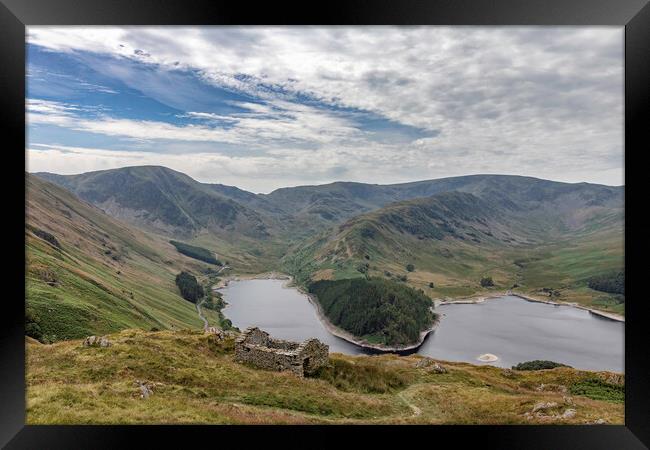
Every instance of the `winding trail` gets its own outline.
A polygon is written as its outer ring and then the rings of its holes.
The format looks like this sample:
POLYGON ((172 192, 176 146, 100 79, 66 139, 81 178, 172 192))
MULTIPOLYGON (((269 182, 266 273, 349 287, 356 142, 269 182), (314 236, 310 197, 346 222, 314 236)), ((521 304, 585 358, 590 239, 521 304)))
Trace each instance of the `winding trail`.
POLYGON ((415 417, 420 416, 422 412, 420 408, 413 404, 409 401, 406 398, 403 394, 403 392, 399 392, 397 395, 398 399, 399 398, 411 409, 413 413, 411 417, 415 417))
POLYGON ((199 318, 204 322, 204 326, 203 328, 206 332, 209 326, 208 320, 203 316, 201 309, 201 305, 202 305, 204 301, 202 298, 201 302, 196 304, 196 308, 199 318))
MULTIPOLYGON (((207 319, 203 314, 201 309, 201 305, 205 302, 203 297, 200 302, 195 305, 199 318, 203 321, 204 325, 203 330, 207 331, 209 324, 207 319)), ((217 274, 222 273, 220 272, 230 267, 223 265, 217 272, 217 274)))

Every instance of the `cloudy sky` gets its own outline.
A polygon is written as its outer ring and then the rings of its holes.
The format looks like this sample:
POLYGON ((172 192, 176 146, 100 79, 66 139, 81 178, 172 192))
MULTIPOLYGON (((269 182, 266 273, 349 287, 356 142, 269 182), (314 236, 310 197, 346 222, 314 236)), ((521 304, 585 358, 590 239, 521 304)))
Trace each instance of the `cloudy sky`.
POLYGON ((45 171, 67 174, 134 165, 163 165, 185 173, 200 181, 233 185, 256 192, 269 192, 278 187, 346 180, 383 184, 479 173, 520 174, 561 181, 622 185, 623 179, 623 27, 60 27, 27 27, 27 163, 29 172, 45 171))

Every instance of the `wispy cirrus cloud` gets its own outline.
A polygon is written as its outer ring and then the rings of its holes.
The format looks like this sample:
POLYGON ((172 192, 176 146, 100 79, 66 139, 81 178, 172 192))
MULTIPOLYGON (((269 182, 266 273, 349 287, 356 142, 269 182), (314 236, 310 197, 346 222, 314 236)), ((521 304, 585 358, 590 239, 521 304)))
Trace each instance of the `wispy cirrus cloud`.
POLYGON ((272 106, 248 103, 237 105, 248 112, 227 116, 197 112, 188 112, 185 116, 200 120, 198 124, 179 125, 158 121, 123 119, 104 114, 89 118, 79 113, 86 111, 84 107, 64 103, 34 99, 27 99, 27 120, 30 125, 45 124, 56 125, 73 130, 143 140, 166 140, 191 141, 237 144, 268 147, 272 145, 284 145, 288 143, 323 144, 353 140, 363 134, 351 121, 333 114, 326 114, 311 107, 279 101, 272 106), (230 123, 228 127, 223 127, 218 124, 224 120, 230 123))

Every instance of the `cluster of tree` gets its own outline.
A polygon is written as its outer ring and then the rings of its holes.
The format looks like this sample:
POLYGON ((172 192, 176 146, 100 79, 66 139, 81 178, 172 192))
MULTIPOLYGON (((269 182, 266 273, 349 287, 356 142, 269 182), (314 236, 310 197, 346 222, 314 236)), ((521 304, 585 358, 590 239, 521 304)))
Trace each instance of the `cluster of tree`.
POLYGON ((43 334, 40 326, 38 322, 39 320, 35 313, 31 309, 27 308, 25 315, 25 335, 26 335, 40 341, 43 339, 43 334))
POLYGON ((483 287, 490 287, 494 286, 494 283, 492 277, 482 277, 480 281, 480 285, 483 287))
POLYGON ((208 309, 219 311, 224 308, 226 304, 222 297, 220 293, 214 293, 209 289, 205 289, 206 293, 205 294, 205 298, 202 306, 208 309))
POLYGON ((591 289, 609 293, 625 295, 625 279, 623 270, 618 272, 589 278, 588 285, 591 289))
POLYGON ((209 263, 214 264, 221 266, 222 264, 219 260, 215 258, 214 252, 204 248, 187 244, 177 241, 171 240, 170 243, 175 246, 178 252, 189 257, 209 263))
POLYGON ((536 370, 551 369, 558 367, 571 367, 564 364, 546 360, 533 360, 531 361, 523 362, 511 367, 512 369, 522 371, 536 370))
POLYGON ((424 293, 390 280, 379 278, 363 279, 323 280, 312 283, 309 287, 309 291, 316 296, 329 320, 336 325, 357 336, 363 337, 389 345, 403 345, 417 342, 420 333, 431 326, 436 316, 431 310, 432 302, 424 293))
MULTIPOLYGON (((401 282, 405 282, 404 283, 408 281, 408 277, 406 274, 402 275, 398 274, 395 274, 394 279, 401 282)), ((389 278, 393 277, 393 275, 390 271, 386 271, 386 270, 383 272, 385 277, 389 278)))
POLYGON ((30 225, 28 225, 28 228, 38 237, 46 241, 52 245, 57 248, 60 248, 60 244, 56 238, 55 236, 50 233, 30 225))
POLYGON ((190 302, 195 303, 204 296, 204 292, 203 287, 199 284, 197 280, 194 276, 187 272, 183 271, 177 275, 175 281, 180 291, 182 297, 190 302))

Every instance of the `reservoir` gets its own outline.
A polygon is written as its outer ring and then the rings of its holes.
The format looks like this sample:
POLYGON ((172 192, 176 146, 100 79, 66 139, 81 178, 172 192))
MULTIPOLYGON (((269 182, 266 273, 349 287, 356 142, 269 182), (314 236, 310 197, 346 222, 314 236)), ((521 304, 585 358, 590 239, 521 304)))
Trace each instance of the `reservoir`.
MULTIPOLYGON (((538 359, 545 359, 567 364, 579 369, 624 372, 624 323, 596 316, 585 310, 563 305, 558 306, 528 301, 515 296, 505 296, 475 304, 450 304, 437 306, 436 312, 442 316, 439 325, 427 338, 416 353, 441 360, 469 362, 475 364, 486 364, 476 359, 481 355, 488 353, 496 355, 499 359, 488 364, 503 367, 509 367, 520 362, 538 359)), ((224 315, 242 330, 249 326, 258 326, 277 338, 299 341, 314 337, 329 345, 330 351, 351 354, 367 353, 363 349, 329 333, 318 318, 315 309, 306 296, 295 289, 284 287, 286 280, 255 279, 255 280, 232 281, 220 291, 228 304, 223 311, 224 315)))

